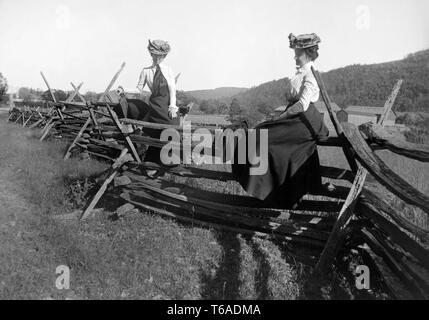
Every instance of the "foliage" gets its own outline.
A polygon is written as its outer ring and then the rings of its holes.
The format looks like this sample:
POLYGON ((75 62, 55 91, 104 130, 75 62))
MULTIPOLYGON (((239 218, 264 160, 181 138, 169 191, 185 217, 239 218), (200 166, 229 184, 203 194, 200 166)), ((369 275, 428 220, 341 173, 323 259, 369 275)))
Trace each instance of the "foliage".
POLYGON ((403 60, 385 63, 368 65, 354 65, 330 71, 322 75, 325 80, 328 91, 336 102, 341 106, 354 105, 383 106, 384 102, 390 93, 396 81, 401 78, 404 82, 395 104, 395 111, 420 111, 427 110, 429 106, 429 50, 425 50, 409 55, 403 60))
POLYGON ((29 102, 34 100, 38 100, 42 99, 42 94, 44 93, 40 90, 26 87, 21 87, 18 91, 18 97, 26 102, 29 102))
POLYGON ((97 93, 92 91, 88 91, 83 95, 86 100, 89 101, 97 101, 99 99, 100 95, 100 94, 97 93))
POLYGON ((0 102, 2 102, 6 100, 7 95, 6 95, 8 88, 8 86, 6 78, 0 72, 0 102))
POLYGON ((405 124, 411 130, 404 132, 405 137, 409 142, 416 143, 425 144, 429 144, 429 115, 426 113, 404 113, 397 117, 397 123, 405 124))
MULTIPOLYGON (((53 93, 57 101, 64 101, 67 99, 68 95, 67 93, 61 90, 53 90, 53 93)), ((43 92, 41 96, 42 99, 48 101, 53 101, 52 95, 51 94, 49 90, 48 90, 44 92, 43 92)))

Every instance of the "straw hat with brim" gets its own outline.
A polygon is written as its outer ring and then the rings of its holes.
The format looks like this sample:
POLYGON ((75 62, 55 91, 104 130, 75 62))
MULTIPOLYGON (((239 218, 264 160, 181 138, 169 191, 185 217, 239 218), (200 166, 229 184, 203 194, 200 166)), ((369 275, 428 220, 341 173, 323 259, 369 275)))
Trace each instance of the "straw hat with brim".
POLYGON ((148 51, 152 54, 163 55, 167 55, 170 51, 170 46, 168 43, 168 42, 161 40, 152 40, 154 41, 149 40, 148 49, 148 51))
POLYGON ((291 33, 289 36, 290 48, 297 49, 304 49, 316 46, 321 42, 321 39, 315 33, 309 34, 304 34, 296 36, 291 33))

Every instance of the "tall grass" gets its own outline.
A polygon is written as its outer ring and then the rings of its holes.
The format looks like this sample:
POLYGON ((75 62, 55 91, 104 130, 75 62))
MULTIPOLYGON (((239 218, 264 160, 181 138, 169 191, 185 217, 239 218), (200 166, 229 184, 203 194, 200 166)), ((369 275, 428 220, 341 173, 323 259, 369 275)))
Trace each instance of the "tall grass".
POLYGON ((0 212, 0 243, 0 299, 65 299, 199 299, 203 298, 294 299, 300 295, 300 275, 296 272, 295 264, 281 258, 283 252, 274 244, 268 241, 241 237, 235 234, 183 225, 147 212, 127 215, 116 221, 109 219, 111 212, 105 212, 83 222, 52 219, 69 209, 64 199, 69 190, 70 183, 97 175, 105 169, 107 165, 91 160, 62 160, 66 145, 62 142, 54 141, 39 142, 36 138, 39 133, 2 122, 0 128, 0 212), (55 270, 58 265, 68 265, 71 270, 71 289, 58 291, 55 286, 55 270))

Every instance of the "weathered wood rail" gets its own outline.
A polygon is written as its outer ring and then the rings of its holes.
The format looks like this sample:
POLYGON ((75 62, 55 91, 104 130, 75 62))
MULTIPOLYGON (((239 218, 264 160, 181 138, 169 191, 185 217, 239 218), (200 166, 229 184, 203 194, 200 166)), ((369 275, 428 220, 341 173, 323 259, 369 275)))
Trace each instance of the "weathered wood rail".
MULTIPOLYGON (((70 145, 65 155, 65 159, 78 153, 84 153, 113 162, 112 166, 93 198, 88 202, 82 213, 81 219, 88 218, 110 184, 120 175, 127 176, 132 183, 118 187, 121 198, 141 208, 188 223, 283 241, 313 249, 320 254, 310 260, 315 269, 314 276, 321 277, 328 272, 338 254, 351 247, 360 251, 366 262, 384 278, 384 282, 394 297, 425 299, 429 298, 429 235, 427 230, 415 224, 365 186, 366 177, 369 173, 382 185, 396 196, 427 214, 429 210, 429 198, 396 174, 375 154, 374 150, 385 149, 422 162, 429 162, 429 146, 411 144, 389 134, 383 128, 383 120, 378 124, 365 124, 358 127, 348 123, 339 123, 331 109, 330 100, 319 74, 313 69, 338 136, 316 142, 320 146, 339 147, 344 150, 350 169, 321 166, 322 175, 334 183, 338 181, 345 187, 337 185, 334 191, 321 190, 305 197, 296 208, 273 207, 266 203, 247 196, 210 191, 195 187, 188 181, 214 181, 221 184, 234 183, 235 177, 229 172, 211 170, 199 167, 182 165, 166 166, 141 161, 148 147, 162 147, 168 142, 146 136, 141 129, 175 129, 182 134, 182 127, 150 123, 129 119, 118 119, 106 94, 100 101, 86 101, 79 93, 79 87, 72 85, 75 91, 71 100, 49 102, 50 111, 46 114, 37 110, 30 110, 34 118, 29 120, 28 107, 23 119, 15 119, 25 111, 20 111, 8 120, 22 123, 44 125, 42 140, 50 134, 70 141, 70 145), (141 174, 141 170, 153 169, 168 173, 153 180, 141 174), (72 101, 76 96, 82 101, 72 101)), ((401 86, 400 80, 395 86, 385 105, 385 115, 390 111, 401 86)), ((216 128, 193 124, 191 131, 207 127, 212 133, 216 128)), ((107 93, 123 68, 122 66, 105 91, 107 93)))

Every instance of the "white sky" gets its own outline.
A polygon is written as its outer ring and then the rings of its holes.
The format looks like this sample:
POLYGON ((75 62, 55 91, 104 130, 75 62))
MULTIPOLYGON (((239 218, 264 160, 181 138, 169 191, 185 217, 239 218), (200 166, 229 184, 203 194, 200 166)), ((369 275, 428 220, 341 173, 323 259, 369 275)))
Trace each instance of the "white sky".
POLYGON ((70 80, 76 83, 85 82, 81 92, 89 90, 103 91, 124 60, 127 64, 117 83, 129 88, 135 88, 141 68, 151 64, 146 48, 148 39, 164 39, 170 42, 172 50, 166 61, 176 72, 182 72, 178 89, 191 90, 228 86, 249 87, 268 81, 293 75, 294 69, 293 52, 288 46, 288 34, 292 32, 296 34, 316 32, 322 38, 318 68, 323 71, 356 63, 373 63, 402 59, 406 54, 429 48, 429 1, 425 0, 292 0, 140 0, 104 1, 64 0, 60 1, 0 0, 0 71, 8 80, 10 86, 29 86, 37 88, 46 88, 38 71, 43 70, 52 88, 71 89, 70 80))

